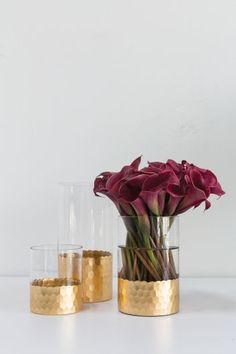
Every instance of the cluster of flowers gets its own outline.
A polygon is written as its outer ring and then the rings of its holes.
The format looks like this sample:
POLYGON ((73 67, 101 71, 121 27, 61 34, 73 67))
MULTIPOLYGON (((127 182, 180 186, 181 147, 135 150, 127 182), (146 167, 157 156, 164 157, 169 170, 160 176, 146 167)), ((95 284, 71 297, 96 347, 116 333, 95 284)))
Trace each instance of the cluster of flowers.
POLYGON ((94 191, 96 195, 103 194, 110 198, 115 204, 121 215, 141 215, 172 216, 180 214, 193 207, 198 207, 201 203, 205 202, 205 210, 211 206, 209 199, 211 193, 221 197, 224 193, 215 175, 209 170, 201 168, 189 163, 185 160, 179 163, 169 159, 166 163, 158 162, 149 162, 147 167, 140 169, 141 156, 128 165, 123 167, 120 172, 103 172, 95 179, 94 186, 94 191))

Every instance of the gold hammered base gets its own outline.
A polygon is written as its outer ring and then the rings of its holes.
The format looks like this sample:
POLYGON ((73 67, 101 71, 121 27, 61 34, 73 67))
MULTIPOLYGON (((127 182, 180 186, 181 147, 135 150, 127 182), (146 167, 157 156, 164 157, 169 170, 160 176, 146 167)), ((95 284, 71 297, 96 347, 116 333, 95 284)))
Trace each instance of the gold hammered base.
POLYGON ((87 303, 106 301, 112 299, 112 255, 110 252, 102 251, 95 251, 87 250, 83 252, 83 301, 87 303))
POLYGON ((76 280, 72 279, 69 281, 65 279, 57 278, 52 278, 48 279, 37 279, 32 282, 30 288, 30 308, 31 312, 38 314, 47 315, 59 315, 70 314, 75 313, 80 311, 82 303, 82 291, 80 282, 76 280))
POLYGON ((149 282, 143 281, 131 281, 120 278, 118 278, 118 303, 119 311, 126 314, 141 316, 157 316, 170 315, 179 312, 179 280, 177 279, 162 281, 149 282))

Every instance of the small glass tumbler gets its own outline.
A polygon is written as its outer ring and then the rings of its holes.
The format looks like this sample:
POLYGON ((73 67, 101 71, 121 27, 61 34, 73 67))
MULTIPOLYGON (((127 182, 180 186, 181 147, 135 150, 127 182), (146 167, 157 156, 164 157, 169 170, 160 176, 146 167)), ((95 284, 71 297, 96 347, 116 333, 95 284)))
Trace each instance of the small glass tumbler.
POLYGON ((82 246, 66 244, 59 245, 46 245, 34 246, 30 248, 31 273, 30 278, 30 309, 32 313, 47 315, 59 315, 75 313, 80 311, 82 302, 82 246), (66 263, 63 271, 60 269, 61 265, 66 263))

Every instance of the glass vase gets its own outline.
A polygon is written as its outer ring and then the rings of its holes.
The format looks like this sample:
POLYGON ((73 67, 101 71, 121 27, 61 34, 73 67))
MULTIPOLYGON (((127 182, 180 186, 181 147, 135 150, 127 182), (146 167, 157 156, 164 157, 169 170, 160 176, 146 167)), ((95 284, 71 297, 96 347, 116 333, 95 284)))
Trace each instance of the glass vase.
POLYGON ((128 314, 144 316, 157 316, 175 314, 179 309, 179 266, 178 262, 179 254, 179 221, 178 217, 132 216, 121 216, 119 222, 119 242, 118 265, 118 301, 119 311, 128 314))
POLYGON ((60 231, 60 238, 59 242, 79 243, 83 245, 83 302, 98 302, 112 299, 112 216, 109 201, 104 198, 95 196, 93 192, 93 186, 88 184, 64 183, 61 186, 61 213, 60 218, 61 222, 60 231))
POLYGON ((82 302, 82 287, 81 283, 82 271, 82 247, 77 245, 70 245, 66 244, 60 245, 43 245, 31 247, 30 252, 30 307, 31 312, 46 315, 58 315, 74 313, 80 311, 82 302), (61 272, 61 259, 63 259, 65 271, 61 272))

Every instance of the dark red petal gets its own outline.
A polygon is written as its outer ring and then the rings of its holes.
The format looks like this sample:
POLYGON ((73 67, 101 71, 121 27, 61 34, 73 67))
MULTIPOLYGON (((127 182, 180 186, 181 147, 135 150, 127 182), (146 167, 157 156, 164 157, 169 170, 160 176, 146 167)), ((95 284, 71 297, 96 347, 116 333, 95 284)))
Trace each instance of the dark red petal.
POLYGON ((139 156, 138 158, 133 161, 130 165, 132 167, 137 170, 138 170, 141 160, 142 156, 139 156))
POLYGON ((197 188, 202 189, 200 190, 205 190, 205 186, 204 179, 201 173, 196 169, 192 169, 190 172, 190 178, 193 185, 197 188))
POLYGON ((129 175, 129 174, 128 170, 133 168, 129 167, 131 166, 126 166, 124 167, 123 167, 121 171, 113 174, 109 179, 106 186, 107 186, 107 189, 110 190, 115 186, 117 182, 119 182, 126 174, 129 175))
POLYGON ((183 197, 184 195, 180 187, 180 185, 175 184, 171 184, 167 186, 167 191, 171 196, 176 197, 183 197))
POLYGON ((149 174, 157 173, 157 171, 155 167, 149 166, 147 167, 145 167, 140 170, 140 172, 144 173, 149 174))
POLYGON ((166 193, 165 191, 160 191, 158 194, 158 203, 159 215, 161 215, 162 216, 164 212, 165 207, 165 203, 166 193))
POLYGON ((194 187, 203 191, 205 192, 206 198, 208 198, 210 194, 210 189, 208 185, 205 181, 202 173, 195 168, 192 168, 190 172, 190 178, 192 183, 194 187))
POLYGON ((220 184, 218 182, 217 185, 213 187, 210 187, 210 191, 213 195, 214 194, 218 196, 221 196, 225 194, 225 193, 222 189, 220 184))
POLYGON ((153 190, 154 191, 160 189, 165 186, 166 186, 171 183, 178 183, 178 179, 176 175, 172 172, 174 171, 167 170, 158 174, 154 174, 148 177, 143 184, 143 190, 145 191, 149 191, 153 190))
POLYGON ((166 168, 166 164, 162 162, 148 162, 148 165, 154 167, 158 168, 159 169, 166 168))
POLYGON ((182 160, 181 165, 182 165, 182 169, 184 170, 188 170, 189 169, 191 165, 185 160, 182 160))
POLYGON ((119 197, 127 201, 132 201, 136 199, 139 195, 142 189, 142 185, 144 181, 147 177, 147 175, 141 174, 134 177, 132 177, 120 184, 119 193, 119 197))
POLYGON ((183 213, 184 212, 193 207, 198 206, 204 201, 207 199, 205 194, 204 191, 201 190, 194 187, 195 186, 190 186, 190 187, 187 194, 182 200, 179 204, 175 212, 175 214, 183 213))
POLYGON ((130 202, 134 200, 139 196, 141 189, 140 187, 136 186, 129 187, 127 184, 125 184, 121 186, 119 190, 119 197, 121 198, 125 201, 130 202))
POLYGON ((176 212, 176 210, 179 204, 183 197, 181 196, 175 196, 169 195, 169 200, 168 198, 167 206, 165 210, 165 214, 169 216, 174 215, 176 212))
POLYGON ((136 200, 131 203, 131 204, 134 209, 136 213, 136 215, 141 216, 149 215, 147 213, 147 211, 146 206, 144 202, 141 198, 137 198, 136 200))
POLYGON ((194 209, 201 205, 202 203, 202 201, 200 201, 200 202, 194 205, 194 209))
POLYGON ((104 193, 105 195, 106 189, 106 184, 108 180, 112 174, 113 173, 108 172, 104 172, 97 177, 96 178, 94 182, 94 186, 93 190, 96 196, 97 195, 99 195, 96 193, 104 193))
POLYGON ((110 190, 114 187, 116 183, 123 179, 124 177, 128 177, 134 175, 135 175, 138 173, 136 169, 133 168, 135 167, 129 166, 124 166, 119 172, 113 173, 112 174, 107 183, 107 189, 110 190))
POLYGON ((148 191, 142 191, 140 195, 147 206, 151 211, 153 214, 158 215, 159 215, 159 209, 157 193, 156 192, 148 191))
POLYGON ((154 215, 163 215, 164 210, 165 206, 165 202, 166 192, 164 191, 152 192, 154 191, 142 191, 140 195, 147 206, 154 215))
POLYGON ((174 161, 175 160, 168 159, 166 164, 176 173, 178 173, 182 171, 182 165, 174 161))
POLYGON ((181 186, 179 185, 171 184, 167 186, 168 198, 166 198, 166 205, 164 211, 165 211, 165 215, 169 215, 168 216, 175 214, 176 209, 182 199, 184 195, 181 189, 181 186))
POLYGON ((206 200, 205 203, 205 210, 209 209, 211 206, 211 205, 210 201, 206 200))
POLYGON ((204 180, 206 185, 210 187, 216 186, 217 182, 217 178, 216 177, 210 170, 206 170, 206 171, 202 173, 204 180))
POLYGON ((106 186, 109 191, 122 177, 122 176, 121 172, 119 172, 114 174, 109 178, 108 182, 107 180, 107 184, 106 186))
POLYGON ((190 184, 191 182, 190 177, 188 175, 184 175, 184 182, 185 180, 186 184, 190 184))

